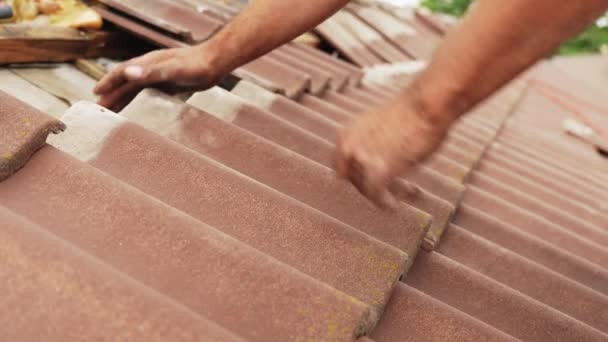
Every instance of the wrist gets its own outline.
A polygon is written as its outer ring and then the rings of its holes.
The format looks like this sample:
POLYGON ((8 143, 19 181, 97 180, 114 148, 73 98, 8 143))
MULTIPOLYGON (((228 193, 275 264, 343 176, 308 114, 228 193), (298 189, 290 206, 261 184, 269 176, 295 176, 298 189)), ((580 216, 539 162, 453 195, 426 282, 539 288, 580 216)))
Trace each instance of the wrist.
POLYGON ((455 122, 458 117, 451 106, 445 104, 430 93, 425 91, 414 81, 407 89, 405 95, 401 97, 399 105, 405 108, 405 112, 415 113, 420 122, 430 129, 437 131, 446 131, 455 122))
POLYGON ((427 121, 435 126, 448 128, 462 115, 472 108, 475 102, 468 90, 470 87, 457 75, 449 76, 445 74, 439 74, 431 70, 427 69, 408 86, 404 98, 408 101, 410 106, 416 110, 427 121))
POLYGON ((197 56, 201 56, 201 63, 200 70, 202 74, 214 76, 217 78, 220 78, 226 75, 232 71, 232 69, 226 62, 228 58, 222 58, 222 52, 220 48, 215 44, 213 44, 208 41, 194 47, 197 56))

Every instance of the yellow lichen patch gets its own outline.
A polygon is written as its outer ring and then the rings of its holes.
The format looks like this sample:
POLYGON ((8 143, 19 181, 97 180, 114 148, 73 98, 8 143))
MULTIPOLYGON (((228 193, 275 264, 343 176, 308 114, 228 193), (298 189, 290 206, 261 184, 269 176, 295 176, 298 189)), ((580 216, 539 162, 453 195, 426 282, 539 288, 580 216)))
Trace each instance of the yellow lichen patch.
POLYGON ((392 284, 398 280, 402 272, 408 257, 406 253, 396 250, 392 251, 386 250, 379 250, 371 246, 353 248, 352 253, 356 255, 361 255, 360 260, 366 260, 359 264, 360 274, 368 275, 357 280, 364 292, 354 293, 361 300, 375 307, 379 305, 384 305, 386 298, 387 291, 392 287, 392 284), (383 283, 378 280, 383 279, 388 283, 383 283))
POLYGON ((9 152, 7 152, 2 155, 2 158, 9 161, 13 159, 14 158, 14 154, 9 152))

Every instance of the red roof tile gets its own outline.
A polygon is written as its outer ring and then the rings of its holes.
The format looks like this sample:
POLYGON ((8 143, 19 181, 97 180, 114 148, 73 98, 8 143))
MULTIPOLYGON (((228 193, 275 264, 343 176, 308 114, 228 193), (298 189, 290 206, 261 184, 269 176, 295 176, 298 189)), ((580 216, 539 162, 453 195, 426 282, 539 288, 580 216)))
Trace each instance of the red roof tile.
POLYGON ((203 41, 210 37, 213 33, 223 26, 223 22, 208 15, 191 9, 176 1, 160 0, 151 1, 141 0, 124 0, 120 1, 112 0, 101 0, 100 2, 125 13, 135 17, 147 23, 171 33, 179 36, 190 43, 203 41))
MULTIPOLYGON (((576 84, 572 95, 592 103, 603 98, 545 65, 537 66, 457 122, 443 147, 424 164, 413 169, 394 187, 403 203, 396 212, 379 211, 331 173, 335 129, 396 95, 412 75, 396 73, 390 86, 370 84, 361 69, 315 49, 292 43, 236 72, 253 82, 234 80, 230 92, 219 88, 195 95, 188 103, 146 89, 120 116, 86 103, 76 104, 64 117, 68 130, 50 139, 51 147, 36 132, 62 125, 2 93, 0 130, 11 133, 0 137, 0 147, 26 151, 18 164, 9 164, 8 178, 0 183, 1 254, 0 274, 11 280, 0 285, 13 315, 0 315, 0 332, 14 339, 71 339, 74 335, 111 340, 238 340, 238 336, 254 341, 329 340, 377 340, 607 340, 608 270, 607 265, 606 161, 585 143, 563 134, 562 121, 580 114, 562 106, 527 79, 554 84, 576 84), (18 135, 23 114, 33 119, 27 140, 18 135), (33 155, 19 172, 11 174, 33 155)), ((441 38, 410 11, 352 7, 337 16, 332 41, 362 64, 401 60, 407 52, 423 59, 441 38), (376 19, 392 15, 418 32, 405 41, 402 27, 397 35, 376 19)), ((158 30, 113 9, 103 15, 127 29, 162 46, 183 46, 178 33, 197 30, 173 14, 158 30)), ((21 73, 44 91, 73 102, 88 95, 70 86, 61 75, 38 71, 25 70, 21 73)), ((227 7, 208 6, 216 22, 224 23, 241 6, 227 7)), ((606 120, 602 113, 585 113, 601 126, 606 120)), ((34 103, 41 108, 58 108, 50 102, 34 103)), ((27 99, 26 88, 11 93, 27 99)), ((200 29, 214 31, 213 25, 200 29)))
POLYGON ((407 284, 432 296, 457 309, 462 311, 515 337, 524 340, 566 340, 570 341, 589 340, 602 340, 607 335, 555 309, 545 305, 509 287, 436 252, 420 254, 405 280, 407 284))
POLYGON ((1 239, 0 250, 0 274, 5 308, 0 315, 0 329, 4 338, 11 340, 35 340, 43 338, 48 341, 62 341, 81 338, 101 340, 148 341, 189 341, 196 340, 241 341, 238 337, 162 295, 118 272, 31 222, 0 206, 1 239))
POLYGON ((47 136, 53 133, 58 133, 64 130, 65 126, 57 120, 30 107, 26 104, 1 91, 0 92, 0 181, 4 180, 9 177, 26 164, 31 156, 39 149, 44 146, 47 136))

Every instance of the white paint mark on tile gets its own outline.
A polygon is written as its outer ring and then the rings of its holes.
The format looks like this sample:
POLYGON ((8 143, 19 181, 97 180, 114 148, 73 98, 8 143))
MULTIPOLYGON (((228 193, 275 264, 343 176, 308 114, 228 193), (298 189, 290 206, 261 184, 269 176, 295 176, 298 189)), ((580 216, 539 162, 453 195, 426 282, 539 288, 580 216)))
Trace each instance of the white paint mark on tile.
POLYGON ((137 97, 126 107, 119 113, 123 116, 147 129, 160 135, 168 137, 173 133, 180 131, 181 123, 180 115, 185 105, 186 104, 159 91, 151 89, 145 89, 139 93, 137 97))
POLYGON ((197 108, 217 117, 226 122, 233 122, 237 117, 243 107, 246 103, 237 96, 219 87, 214 87, 212 89, 194 94, 187 102, 189 104, 197 108))
POLYGON ((375 66, 365 69, 365 75, 363 79, 363 84, 377 84, 391 86, 398 84, 402 75, 413 75, 422 71, 427 67, 427 62, 422 60, 418 60, 416 61, 410 61, 393 64, 384 64, 375 66))
POLYGON ((64 114, 61 120, 66 124, 67 128, 65 132, 58 135, 50 136, 47 141, 51 145, 65 152, 82 161, 89 161, 95 159, 101 150, 112 131, 126 123, 126 119, 102 107, 90 102, 82 101, 75 104, 64 114))
POLYGON ((244 81, 240 81, 237 85, 232 91, 232 93, 239 96, 247 101, 252 104, 265 110, 270 110, 273 104, 279 96, 257 85, 250 82, 244 81))

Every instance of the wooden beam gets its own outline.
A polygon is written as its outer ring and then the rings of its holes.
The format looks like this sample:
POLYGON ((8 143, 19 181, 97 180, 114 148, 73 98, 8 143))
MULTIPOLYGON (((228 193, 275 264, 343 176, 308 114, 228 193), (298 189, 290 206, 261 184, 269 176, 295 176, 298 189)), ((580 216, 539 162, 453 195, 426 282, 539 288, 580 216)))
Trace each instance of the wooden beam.
POLYGON ((37 27, 19 24, 13 25, 0 25, 0 65, 23 63, 56 62, 62 62, 73 61, 79 58, 95 58, 100 56, 115 58, 127 57, 135 52, 133 48, 138 46, 137 42, 134 43, 132 38, 123 35, 103 31, 85 32, 69 28, 47 26, 43 27, 37 27))

